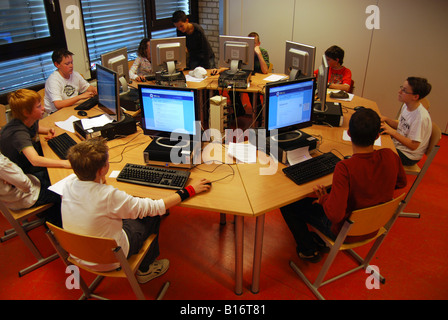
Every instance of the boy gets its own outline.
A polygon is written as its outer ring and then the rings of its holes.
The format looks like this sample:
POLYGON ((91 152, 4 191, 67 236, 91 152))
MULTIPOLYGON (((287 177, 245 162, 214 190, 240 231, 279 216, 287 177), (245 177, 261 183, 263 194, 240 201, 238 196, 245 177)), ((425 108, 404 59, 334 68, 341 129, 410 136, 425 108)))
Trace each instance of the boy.
POLYGON ((89 98, 95 96, 97 93, 97 89, 89 84, 79 73, 73 70, 73 53, 64 48, 53 51, 52 60, 57 69, 50 75, 45 84, 45 109, 46 113, 50 114, 62 108, 71 106, 80 100, 89 98))
POLYGON ((215 68, 215 55, 203 29, 199 24, 190 22, 184 11, 178 10, 172 14, 172 22, 177 29, 177 36, 186 36, 186 43, 188 54, 187 69, 193 70, 197 67, 200 66, 206 69, 210 69, 215 68))
MULTIPOLYGON (((108 148, 104 139, 94 138, 75 145, 69 150, 68 157, 76 176, 68 181, 63 189, 62 212, 63 227, 67 230, 85 235, 114 238, 128 256, 138 253, 143 243, 150 234, 159 234, 160 216, 165 214, 167 209, 178 204, 183 200, 193 195, 210 189, 209 180, 203 179, 160 200, 134 197, 124 192, 106 184, 106 175, 109 169, 108 148)), ((137 279, 140 283, 144 283, 166 272, 169 266, 168 259, 155 260, 159 253, 158 235, 137 271, 137 279)), ((93 265, 89 263, 90 267, 102 271, 112 270, 118 266, 104 265, 93 265)))
POLYGON ((340 161, 335 167, 332 184, 331 192, 327 193, 326 189, 322 186, 318 186, 314 189, 317 199, 307 198, 281 208, 281 212, 297 243, 297 252, 300 258, 314 263, 321 260, 321 252, 328 252, 328 248, 318 236, 308 230, 307 223, 312 225, 331 238, 335 239, 347 217, 355 210, 368 207, 389 201, 393 198, 395 189, 406 187, 406 176, 402 165, 398 156, 390 149, 374 150, 373 143, 379 137, 380 119, 376 112, 367 108, 356 111, 350 119, 348 133, 351 137, 353 154, 351 158, 340 161))
POLYGON ((0 149, 2 153, 21 168, 25 174, 31 173, 38 176, 39 180, 45 179, 49 180, 46 168, 49 167, 71 168, 69 160, 51 159, 43 156, 41 146, 39 140, 39 134, 47 134, 46 140, 53 138, 55 133, 54 128, 48 128, 39 125, 39 121, 42 117, 44 113, 44 109, 41 103, 41 97, 37 92, 26 89, 20 89, 9 94, 8 99, 13 119, 4 126, 1 132, 0 139, 0 149))
POLYGON ((398 95, 398 100, 403 103, 398 121, 387 117, 382 117, 383 124, 382 125, 383 133, 389 134, 392 138, 398 153, 404 166, 409 166, 416 164, 423 156, 427 148, 430 138, 432 130, 432 122, 429 114, 427 110, 421 103, 421 99, 425 98, 431 91, 431 86, 426 79, 417 77, 408 77, 400 88, 398 95))
MULTIPOLYGON (((328 63, 329 68, 328 77, 328 88, 346 91, 350 91, 351 87, 352 74, 350 69, 343 66, 343 61, 345 53, 343 49, 335 45, 330 47, 325 51, 325 55, 328 63)), ((317 69, 314 73, 316 77, 318 73, 317 69)))

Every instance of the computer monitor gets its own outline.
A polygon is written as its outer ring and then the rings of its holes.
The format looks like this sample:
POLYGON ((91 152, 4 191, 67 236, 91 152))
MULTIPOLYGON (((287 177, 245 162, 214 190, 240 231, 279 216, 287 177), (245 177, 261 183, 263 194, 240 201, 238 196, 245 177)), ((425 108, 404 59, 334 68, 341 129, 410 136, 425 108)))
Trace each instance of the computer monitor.
POLYGON ((98 107, 104 112, 110 116, 113 120, 118 122, 124 120, 124 114, 121 109, 120 104, 119 88, 118 79, 118 74, 114 71, 102 66, 103 65, 97 65, 97 80, 98 102, 98 107))
POLYGON ((152 66, 154 72, 162 72, 162 73, 170 76, 174 76, 183 71, 186 67, 186 37, 172 37, 174 38, 151 39, 150 46, 150 51, 152 66))
MULTIPOLYGON (((139 92, 141 104, 142 124, 143 133, 150 136, 164 138, 169 137, 173 137, 175 143, 171 143, 171 147, 180 140, 187 140, 191 141, 200 140, 201 137, 198 96, 197 89, 178 87, 168 87, 156 85, 139 85, 139 92), (171 136, 172 132, 177 135, 171 136)), ((169 139, 159 139, 156 141, 163 141, 163 144, 169 144, 169 139)))
POLYGON ((251 37, 231 36, 219 35, 219 68, 230 68, 227 72, 229 74, 237 74, 241 70, 249 71, 253 71, 254 67, 254 53, 255 39, 251 37))
POLYGON ((266 106, 266 111, 265 128, 269 137, 274 140, 280 142, 291 141, 300 138, 301 134, 299 129, 312 126, 312 109, 314 99, 315 83, 314 77, 286 81, 267 83, 265 88, 266 106), (278 134, 273 134, 275 129, 278 134))
POLYGON ((327 60, 325 54, 322 56, 322 60, 321 64, 318 69, 317 92, 318 101, 314 104, 314 111, 317 112, 325 112, 327 107, 326 106, 326 98, 327 92, 328 76, 329 68, 327 60))
POLYGON ((285 74, 289 74, 289 80, 297 79, 302 76, 305 77, 312 77, 314 70, 314 63, 315 57, 316 47, 290 41, 286 41, 285 60, 285 74))
POLYGON ((118 74, 119 82, 121 86, 121 94, 125 94, 129 92, 128 84, 130 80, 129 75, 129 70, 127 48, 123 47, 107 53, 101 55, 101 62, 102 66, 114 71, 118 74))

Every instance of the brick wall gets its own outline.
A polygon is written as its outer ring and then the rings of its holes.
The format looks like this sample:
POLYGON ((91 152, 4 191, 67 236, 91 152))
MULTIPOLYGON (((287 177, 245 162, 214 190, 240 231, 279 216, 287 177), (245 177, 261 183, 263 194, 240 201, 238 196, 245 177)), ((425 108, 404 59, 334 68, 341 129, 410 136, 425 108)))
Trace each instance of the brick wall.
POLYGON ((219 4, 220 0, 199 0, 199 23, 204 30, 207 37, 210 43, 215 54, 216 59, 216 66, 218 66, 219 48, 219 4))

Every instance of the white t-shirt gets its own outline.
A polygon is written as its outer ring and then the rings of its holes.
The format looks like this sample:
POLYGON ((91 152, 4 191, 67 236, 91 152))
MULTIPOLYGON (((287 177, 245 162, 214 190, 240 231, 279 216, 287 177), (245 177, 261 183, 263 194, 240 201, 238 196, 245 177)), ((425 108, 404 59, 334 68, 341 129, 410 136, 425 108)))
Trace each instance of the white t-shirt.
MULTIPOLYGON (((126 233, 122 228, 122 219, 132 219, 143 218, 147 216, 153 216, 162 215, 166 212, 163 200, 154 200, 147 198, 134 197, 112 186, 91 181, 81 181, 75 176, 67 181, 63 189, 63 193, 61 209, 63 228, 72 232, 90 236, 102 237, 115 239, 118 245, 122 248, 126 257, 129 251, 129 244, 126 233)), ((106 271, 115 269, 119 265, 100 265, 79 261, 98 271, 106 271)))
POLYGON ((71 74, 69 79, 65 79, 59 72, 58 70, 55 70, 49 77, 46 82, 45 87, 45 111, 50 114, 51 113, 57 111, 57 109, 54 104, 54 101, 60 101, 68 99, 86 91, 90 85, 79 73, 75 71, 71 74))
POLYGON ((420 160, 423 156, 427 148, 430 138, 432 130, 432 122, 429 113, 425 107, 421 103, 416 110, 410 112, 405 104, 403 104, 399 118, 397 130, 398 133, 414 141, 420 142, 419 146, 416 150, 412 150, 402 144, 395 139, 393 139, 396 148, 402 152, 411 160, 420 160))

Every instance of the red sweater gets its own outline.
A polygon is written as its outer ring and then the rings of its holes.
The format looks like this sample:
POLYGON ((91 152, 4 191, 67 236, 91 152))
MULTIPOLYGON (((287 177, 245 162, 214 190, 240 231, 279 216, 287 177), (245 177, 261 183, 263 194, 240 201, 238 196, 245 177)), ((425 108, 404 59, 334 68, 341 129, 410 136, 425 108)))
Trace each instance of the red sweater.
POLYGON ((404 170, 398 155, 389 149, 382 149, 369 153, 362 153, 354 154, 351 158, 341 161, 336 165, 333 177, 331 192, 320 199, 320 201, 328 218, 332 223, 332 232, 337 235, 347 217, 355 210, 368 207, 389 201, 394 197, 395 189, 399 189, 405 187, 407 182, 404 170))

